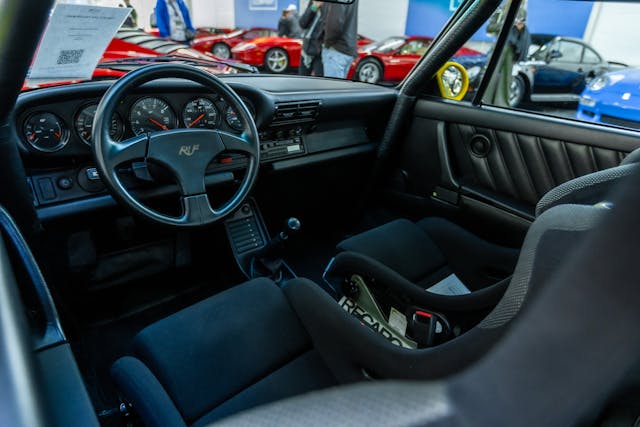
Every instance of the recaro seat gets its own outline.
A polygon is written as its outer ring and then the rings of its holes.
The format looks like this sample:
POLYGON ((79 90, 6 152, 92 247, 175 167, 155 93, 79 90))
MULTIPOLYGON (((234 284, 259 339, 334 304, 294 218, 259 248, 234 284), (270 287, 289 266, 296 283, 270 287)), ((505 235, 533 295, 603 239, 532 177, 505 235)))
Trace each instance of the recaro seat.
MULTIPOLYGON (((386 267, 401 276, 396 279, 400 282, 411 282, 423 290, 428 288, 454 273, 472 292, 497 283, 503 290, 505 283, 498 283, 513 271, 519 250, 499 246, 486 241, 446 219, 434 217, 423 219, 415 223, 405 219, 396 220, 346 239, 337 245, 339 251, 348 252, 368 269, 382 270, 386 267)), ((536 206, 536 217, 557 204, 594 204, 600 202, 614 183, 631 173, 640 157, 640 149, 636 149, 626 157, 620 166, 582 176, 559 185, 543 196, 536 206)))
POLYGON ((479 359, 502 337, 510 322, 536 287, 546 281, 557 263, 576 245, 579 237, 594 227, 609 210, 600 206, 562 205, 548 210, 535 220, 528 233, 512 279, 507 290, 495 309, 478 325, 455 339, 439 346, 415 350, 395 346, 339 307, 335 300, 314 283, 304 279, 291 280, 283 289, 266 279, 259 279, 240 285, 183 310, 144 329, 134 340, 133 355, 119 359, 112 367, 112 375, 120 390, 147 426, 202 426, 243 410, 269 402, 342 383, 365 380, 364 372, 375 378, 420 379, 440 378, 460 371, 479 359))

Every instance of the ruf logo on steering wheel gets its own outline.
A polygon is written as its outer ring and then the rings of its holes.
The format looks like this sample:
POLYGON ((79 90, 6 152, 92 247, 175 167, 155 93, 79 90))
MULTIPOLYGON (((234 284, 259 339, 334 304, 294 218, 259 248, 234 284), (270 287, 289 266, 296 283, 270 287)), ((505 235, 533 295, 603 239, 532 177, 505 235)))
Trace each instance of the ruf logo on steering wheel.
POLYGON ((199 150, 199 144, 195 144, 193 145, 184 145, 180 147, 178 154, 180 156, 184 155, 189 157, 199 150))

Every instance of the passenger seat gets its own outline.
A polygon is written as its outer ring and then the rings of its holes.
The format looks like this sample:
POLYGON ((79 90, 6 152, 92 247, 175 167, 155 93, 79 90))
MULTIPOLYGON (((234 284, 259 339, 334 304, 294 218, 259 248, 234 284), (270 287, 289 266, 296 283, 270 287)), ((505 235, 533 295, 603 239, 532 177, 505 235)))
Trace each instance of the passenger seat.
MULTIPOLYGON (((367 257, 375 269, 377 263, 381 263, 420 288, 429 290, 432 286, 449 281, 462 282, 468 291, 472 292, 497 283, 511 274, 515 268, 519 250, 496 245, 480 238, 461 227, 445 219, 435 217, 423 219, 415 223, 405 219, 396 220, 341 241, 337 246, 340 251, 355 253, 367 257)), ((557 204, 595 204, 601 202, 611 187, 619 180, 631 174, 640 159, 640 149, 636 149, 626 157, 620 166, 582 176, 559 185, 543 196, 536 207, 536 217, 557 204)))

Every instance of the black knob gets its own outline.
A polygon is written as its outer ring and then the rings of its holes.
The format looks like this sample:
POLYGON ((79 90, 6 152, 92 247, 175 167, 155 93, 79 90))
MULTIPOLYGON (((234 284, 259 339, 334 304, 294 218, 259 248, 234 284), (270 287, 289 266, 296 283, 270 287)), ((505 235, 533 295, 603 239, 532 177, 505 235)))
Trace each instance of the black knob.
POLYGON ((286 229, 291 232, 296 232, 300 230, 301 226, 301 222, 296 218, 292 217, 287 220, 286 229))

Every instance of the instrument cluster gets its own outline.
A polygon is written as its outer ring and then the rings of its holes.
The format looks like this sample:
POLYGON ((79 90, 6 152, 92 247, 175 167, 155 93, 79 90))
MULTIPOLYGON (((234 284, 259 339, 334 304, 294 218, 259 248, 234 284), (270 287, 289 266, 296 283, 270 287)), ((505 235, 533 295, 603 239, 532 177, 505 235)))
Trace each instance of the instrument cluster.
MULTIPOLYGON (((122 102, 120 107, 111 118, 110 135, 113 140, 120 141, 140 134, 164 131, 180 127, 187 128, 196 128, 219 129, 226 131, 241 132, 244 126, 237 112, 220 97, 213 95, 195 95, 163 96, 150 95, 144 96, 129 97, 122 102)), ((44 153, 53 153, 64 149, 71 141, 76 140, 90 147, 92 143, 93 124, 99 100, 92 100, 79 104, 71 114, 64 114, 55 109, 34 109, 23 116, 22 121, 19 125, 24 142, 37 151, 44 153)), ((243 97, 243 101, 255 119, 255 109, 250 101, 243 97)))

